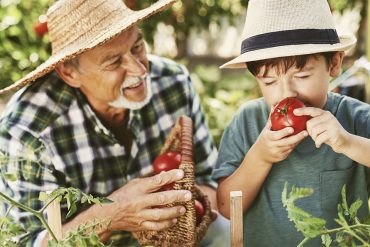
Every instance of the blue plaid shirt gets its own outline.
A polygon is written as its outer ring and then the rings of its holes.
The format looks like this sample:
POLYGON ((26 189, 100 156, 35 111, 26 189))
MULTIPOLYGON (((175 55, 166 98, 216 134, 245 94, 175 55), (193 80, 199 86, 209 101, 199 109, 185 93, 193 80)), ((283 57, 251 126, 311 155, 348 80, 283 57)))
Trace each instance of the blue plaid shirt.
MULTIPOLYGON (((217 156, 217 152, 207 127, 200 105, 200 101, 193 87, 188 71, 182 66, 170 60, 154 56, 149 56, 150 66, 150 77, 153 94, 151 101, 142 109, 130 111, 128 125, 133 135, 133 141, 129 154, 117 140, 111 131, 104 126, 91 108, 83 95, 77 90, 67 85, 54 73, 47 75, 15 94, 8 104, 0 121, 0 150, 12 160, 1 166, 2 174, 11 173, 17 175, 17 180, 12 182, 2 178, 5 191, 14 199, 35 209, 40 209, 43 204, 38 198, 40 192, 52 190, 58 187, 74 187, 95 196, 106 196, 127 183, 131 179, 153 174, 152 163, 159 152, 169 132, 180 115, 186 115, 192 118, 194 129, 194 155, 196 179, 198 184, 205 184, 215 187, 215 182, 210 178, 217 156), (24 162, 18 157, 25 157, 29 162, 24 162)), ((34 217, 15 208, 10 215, 22 222, 31 233, 27 245, 32 246, 41 229, 40 222, 34 217)), ((62 215, 65 215, 66 205, 62 204, 62 215)))

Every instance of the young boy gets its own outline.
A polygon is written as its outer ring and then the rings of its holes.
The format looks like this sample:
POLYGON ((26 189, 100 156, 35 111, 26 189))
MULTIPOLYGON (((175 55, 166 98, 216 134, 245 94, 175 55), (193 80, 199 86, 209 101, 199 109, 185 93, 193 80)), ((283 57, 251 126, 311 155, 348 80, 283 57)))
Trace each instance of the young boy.
MULTIPOLYGON (((360 218, 368 213, 368 197, 370 157, 370 105, 348 97, 328 92, 329 79, 340 74, 344 52, 353 46, 357 40, 351 37, 338 36, 335 29, 327 0, 250 0, 245 25, 241 55, 222 66, 226 68, 239 68, 247 66, 258 82, 263 98, 250 101, 241 106, 225 130, 220 147, 217 168, 212 176, 220 182, 217 193, 219 210, 226 217, 230 217, 229 196, 230 191, 241 190, 243 194, 244 226, 244 246, 249 247, 279 246, 284 247, 297 246, 303 239, 303 235, 296 230, 293 223, 289 219, 280 199, 285 181, 291 186, 314 188, 314 195, 298 201, 298 206, 318 217, 326 219, 328 228, 335 226, 334 219, 337 215, 337 206, 341 199, 341 189, 346 183, 348 203, 353 203, 358 197, 364 202, 359 212, 360 218), (307 123, 307 130, 294 135, 291 127, 276 131, 271 131, 270 113, 275 104, 287 97, 295 97, 304 102, 306 107, 294 111, 294 115, 308 115, 312 117, 307 123)), ((321 246, 321 239, 306 242, 305 246, 321 246)))

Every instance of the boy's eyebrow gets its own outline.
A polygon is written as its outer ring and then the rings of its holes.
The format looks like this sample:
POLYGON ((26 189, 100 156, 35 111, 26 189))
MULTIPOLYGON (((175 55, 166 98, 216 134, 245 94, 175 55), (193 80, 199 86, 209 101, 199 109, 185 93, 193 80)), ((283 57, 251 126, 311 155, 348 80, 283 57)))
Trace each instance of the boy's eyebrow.
POLYGON ((308 67, 304 67, 300 69, 297 70, 298 72, 303 71, 310 71, 314 69, 314 67, 312 66, 308 67))

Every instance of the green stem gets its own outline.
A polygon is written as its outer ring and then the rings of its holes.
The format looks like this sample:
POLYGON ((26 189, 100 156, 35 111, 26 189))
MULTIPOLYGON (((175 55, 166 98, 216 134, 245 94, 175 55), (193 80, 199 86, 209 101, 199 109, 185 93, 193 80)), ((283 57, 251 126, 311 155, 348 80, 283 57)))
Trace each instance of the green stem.
POLYGON ((48 231, 48 232, 52 237, 55 241, 58 241, 56 237, 50 227, 46 221, 43 217, 43 215, 41 211, 40 212, 35 210, 20 203, 16 201, 4 194, 5 193, 0 192, 0 196, 13 206, 15 206, 27 212, 29 212, 31 213, 39 219, 43 225, 48 231))
POLYGON ((368 243, 367 243, 359 236, 353 231, 349 229, 350 230, 346 231, 347 233, 351 235, 357 239, 363 244, 365 245, 363 246, 370 246, 368 243))
POLYGON ((297 247, 303 247, 304 245, 310 238, 306 238, 300 243, 299 244, 297 247))
POLYGON ((369 228, 370 230, 370 225, 364 224, 358 224, 356 225, 352 225, 352 226, 336 228, 325 231, 322 232, 321 235, 326 234, 337 233, 335 232, 343 231, 348 229, 365 228, 369 228))
POLYGON ((356 224, 358 225, 353 225, 351 226, 347 225, 346 227, 342 227, 329 230, 323 232, 319 235, 329 234, 338 232, 343 231, 347 232, 347 233, 360 241, 364 246, 368 246, 370 247, 370 244, 366 243, 363 239, 354 232, 351 230, 358 228, 370 228, 370 225, 364 224, 356 224))
MULTIPOLYGON (((15 206, 11 205, 10 206, 7 210, 4 216, 5 218, 8 217, 9 214, 11 210, 11 209, 15 206)), ((3 225, 4 222, 3 221, 0 225, 0 229, 2 229, 3 225)))
POLYGON ((20 203, 16 201, 4 194, 5 193, 0 192, 0 197, 4 198, 6 201, 12 205, 17 207, 25 211, 29 212, 33 214, 38 214, 38 211, 35 210, 20 203))
POLYGON ((42 215, 43 211, 45 211, 48 206, 55 200, 62 195, 58 195, 56 196, 47 202, 39 211, 42 215))

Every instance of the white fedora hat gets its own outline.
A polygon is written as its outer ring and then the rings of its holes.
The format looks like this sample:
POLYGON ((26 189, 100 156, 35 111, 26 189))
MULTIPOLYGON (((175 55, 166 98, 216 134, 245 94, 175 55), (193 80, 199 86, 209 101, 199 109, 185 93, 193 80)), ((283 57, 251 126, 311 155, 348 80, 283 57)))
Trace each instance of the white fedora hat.
POLYGON ((52 71, 59 64, 72 59, 83 52, 89 50, 110 40, 137 23, 150 16, 168 7, 177 0, 159 0, 149 7, 142 10, 134 11, 128 8, 123 2, 123 0, 59 0, 49 8, 47 14, 48 30, 52 48, 52 55, 46 61, 24 77, 6 88, 0 90, 0 94, 16 90, 52 71))
POLYGON ((250 0, 248 6, 246 19, 243 34, 243 39, 241 47, 241 55, 219 67, 222 68, 246 68, 246 62, 282 57, 337 51, 345 51, 351 48, 356 42, 356 38, 350 35, 338 35, 336 31, 330 9, 327 0, 250 0))

